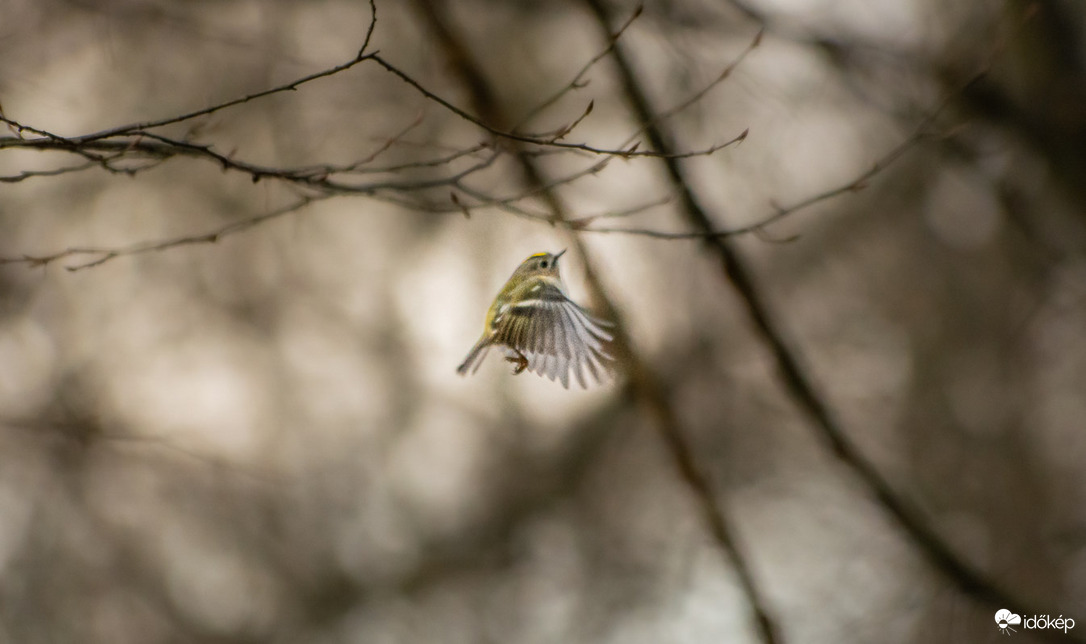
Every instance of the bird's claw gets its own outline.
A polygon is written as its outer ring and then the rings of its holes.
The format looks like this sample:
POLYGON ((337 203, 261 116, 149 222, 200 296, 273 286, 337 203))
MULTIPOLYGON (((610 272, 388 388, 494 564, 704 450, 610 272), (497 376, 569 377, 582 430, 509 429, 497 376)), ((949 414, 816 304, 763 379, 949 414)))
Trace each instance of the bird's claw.
POLYGON ((508 356, 504 359, 509 362, 514 364, 513 375, 517 375, 523 372, 528 367, 529 361, 522 353, 518 352, 515 356, 508 356))

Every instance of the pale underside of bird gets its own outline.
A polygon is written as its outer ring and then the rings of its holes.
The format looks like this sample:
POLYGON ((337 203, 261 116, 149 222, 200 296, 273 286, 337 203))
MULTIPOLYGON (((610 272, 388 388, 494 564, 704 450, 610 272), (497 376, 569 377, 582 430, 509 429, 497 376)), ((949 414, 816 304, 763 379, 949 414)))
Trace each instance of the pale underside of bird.
POLYGON ((478 341, 458 369, 459 374, 475 373, 491 346, 505 347, 507 360, 515 365, 514 374, 527 370, 553 380, 558 379, 567 389, 572 375, 583 388, 587 388, 589 380, 599 383, 611 378, 614 359, 607 349, 614 336, 607 329, 610 324, 596 318, 567 297, 559 285, 548 281, 541 281, 532 285, 532 290, 526 298, 501 306, 495 314, 492 331, 478 341))

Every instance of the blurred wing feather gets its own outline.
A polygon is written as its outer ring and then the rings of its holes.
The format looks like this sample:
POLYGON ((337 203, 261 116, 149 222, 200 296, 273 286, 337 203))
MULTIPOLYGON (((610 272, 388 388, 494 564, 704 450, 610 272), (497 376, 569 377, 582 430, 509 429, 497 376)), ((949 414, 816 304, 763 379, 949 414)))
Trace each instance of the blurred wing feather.
POLYGON ((559 379, 565 388, 569 386, 571 370, 580 386, 587 388, 586 372, 597 382, 602 382, 610 372, 613 359, 606 346, 614 338, 606 328, 609 324, 592 316, 567 297, 559 285, 550 282, 534 281, 526 286, 526 291, 496 314, 494 343, 504 345, 523 354, 528 361, 527 369, 551 380, 559 379))

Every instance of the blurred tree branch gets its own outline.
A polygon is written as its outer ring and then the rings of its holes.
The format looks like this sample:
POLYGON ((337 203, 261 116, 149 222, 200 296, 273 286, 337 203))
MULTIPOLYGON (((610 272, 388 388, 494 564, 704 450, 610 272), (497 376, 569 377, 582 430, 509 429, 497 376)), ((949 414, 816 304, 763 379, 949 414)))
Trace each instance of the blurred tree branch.
MULTIPOLYGON (((625 328, 622 317, 608 296, 592 264, 582 240, 577 235, 570 235, 570 241, 584 259, 586 279, 594 299, 606 312, 613 324, 615 353, 623 359, 632 381, 627 393, 640 405, 650 410, 669 454, 683 482, 693 494, 712 538, 736 573, 740 585, 750 603, 759 639, 767 644, 783 641, 779 628, 772 617, 764 591, 760 587, 733 526, 706 475, 698 465, 671 403, 651 368, 640 356, 625 328)), ((443 0, 414 0, 419 10, 439 39, 463 84, 468 89, 477 112, 490 123, 503 124, 508 121, 498 94, 490 84, 464 39, 459 36, 446 15, 447 9, 443 0)), ((568 209, 533 158, 521 150, 518 155, 525 182, 531 190, 541 195, 556 222, 569 222, 568 209)), ((640 12, 639 7, 619 30, 609 35, 606 48, 613 50, 621 33, 640 12)), ((719 83, 757 43, 757 39, 712 85, 719 83)), ((656 119, 642 117, 646 129, 656 119)), ((703 91, 692 100, 703 96, 703 91)))
MULTIPOLYGON (((925 520, 920 510, 898 493, 852 442, 815 386, 799 356, 772 315, 765 297, 741 256, 725 239, 710 235, 706 240, 707 247, 719 257, 724 274, 743 300, 755 328, 775 357, 782 383, 834 452, 871 491, 879 503, 916 545, 931 564, 955 583, 962 591, 995 608, 1011 605, 1035 612, 1036 607, 1007 591, 956 553, 925 520)), ((666 152, 661 158, 679 196, 682 212, 692 225, 707 233, 713 230, 712 220, 701 205, 680 164, 667 156, 666 151, 675 147, 672 136, 659 126, 652 125, 647 132, 653 148, 666 152)), ((653 112, 639 78, 622 43, 617 43, 613 50, 613 56, 627 100, 640 120, 650 123, 653 112)), ((603 0, 585 0, 606 36, 613 19, 603 0)), ((895 150, 891 159, 900 154, 901 147, 895 150)))

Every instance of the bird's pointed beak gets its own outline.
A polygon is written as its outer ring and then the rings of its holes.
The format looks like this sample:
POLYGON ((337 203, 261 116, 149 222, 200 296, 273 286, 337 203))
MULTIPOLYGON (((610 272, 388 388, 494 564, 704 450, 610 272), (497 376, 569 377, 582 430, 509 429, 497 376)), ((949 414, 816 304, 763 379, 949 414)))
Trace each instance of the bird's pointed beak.
POLYGON ((568 249, 569 248, 565 249, 564 249, 558 253, 554 256, 554 261, 556 265, 558 260, 562 255, 564 255, 565 254, 568 249))

